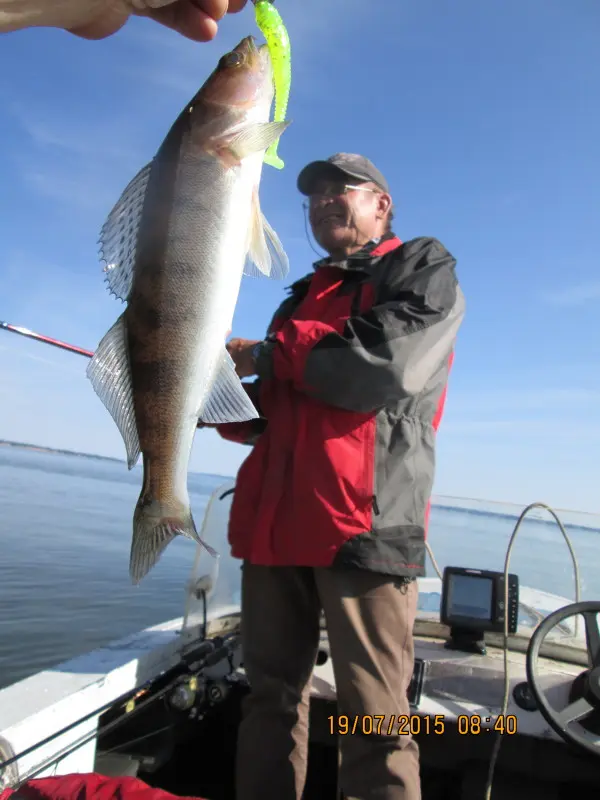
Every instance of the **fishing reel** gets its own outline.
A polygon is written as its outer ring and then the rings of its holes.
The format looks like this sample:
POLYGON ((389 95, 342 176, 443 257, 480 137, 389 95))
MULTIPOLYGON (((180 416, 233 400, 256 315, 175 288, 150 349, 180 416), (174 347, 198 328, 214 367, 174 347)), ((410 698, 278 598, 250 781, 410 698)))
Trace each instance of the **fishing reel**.
POLYGON ((210 710, 225 701, 239 682, 235 675, 230 675, 215 679, 207 678, 200 675, 181 680, 179 684, 173 688, 167 699, 169 706, 174 710, 186 715, 190 721, 201 721, 210 710))

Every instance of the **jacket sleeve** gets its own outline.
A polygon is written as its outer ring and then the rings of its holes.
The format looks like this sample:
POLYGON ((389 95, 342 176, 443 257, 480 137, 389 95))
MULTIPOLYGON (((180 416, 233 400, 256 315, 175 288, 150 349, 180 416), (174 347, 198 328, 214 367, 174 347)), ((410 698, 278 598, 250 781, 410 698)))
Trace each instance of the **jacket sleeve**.
MULTIPOLYGON (((215 426, 218 433, 223 439, 237 443, 253 446, 258 438, 264 431, 268 422, 262 417, 242 422, 223 423, 215 426)), ((260 379, 251 383, 243 383, 244 388, 260 414, 262 413, 259 405, 260 379)))
POLYGON ((378 292, 377 304, 366 314, 349 318, 342 335, 317 321, 309 330, 289 320, 272 341, 266 342, 257 361, 257 373, 263 377, 271 375, 279 379, 292 381, 296 389, 322 402, 351 411, 369 413, 419 394, 453 350, 456 335, 464 315, 464 298, 455 274, 456 261, 440 242, 431 238, 418 238, 403 245, 398 258, 393 261, 378 292))

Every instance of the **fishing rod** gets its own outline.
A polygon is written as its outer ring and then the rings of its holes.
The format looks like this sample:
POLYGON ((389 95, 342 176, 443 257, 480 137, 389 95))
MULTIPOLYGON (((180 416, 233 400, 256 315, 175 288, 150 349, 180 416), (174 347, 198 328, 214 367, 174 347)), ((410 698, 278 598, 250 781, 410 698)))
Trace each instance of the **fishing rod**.
MULTIPOLYGON (((91 358, 93 357, 94 353, 90 351, 32 331, 23 327, 13 325, 4 321, 0 321, 0 328, 40 342, 48 344, 67 351, 72 352, 91 358)), ((197 428, 207 427, 199 420, 197 428)))
MULTIPOLYGON (((40 342, 49 344, 61 349, 79 354, 92 359, 94 353, 90 351, 32 331, 23 327, 13 325, 4 321, 0 321, 0 328, 40 342)), ((198 428, 209 427, 199 421, 198 428)))
POLYGON ((35 332, 23 327, 13 325, 4 321, 0 321, 0 328, 23 336, 32 339, 49 344, 58 348, 79 354, 92 359, 94 353, 90 351, 35 332))

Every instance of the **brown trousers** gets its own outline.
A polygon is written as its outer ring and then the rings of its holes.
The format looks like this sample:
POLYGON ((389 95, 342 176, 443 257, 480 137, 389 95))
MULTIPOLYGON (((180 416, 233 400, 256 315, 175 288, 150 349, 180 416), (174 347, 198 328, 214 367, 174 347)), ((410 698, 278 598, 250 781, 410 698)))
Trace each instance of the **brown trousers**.
POLYGON ((417 582, 402 584, 389 577, 360 570, 341 570, 300 567, 265 567, 244 563, 242 570, 242 637, 244 665, 251 689, 238 734, 237 775, 237 800, 301 800, 307 769, 310 683, 318 651, 321 608, 325 614, 338 698, 337 715, 345 715, 361 729, 377 715, 383 718, 380 732, 368 735, 350 734, 338 736, 341 754, 339 785, 347 800, 420 800, 419 753, 417 744, 409 735, 387 734, 390 718, 409 714, 407 691, 414 664, 413 628, 418 594, 417 582))

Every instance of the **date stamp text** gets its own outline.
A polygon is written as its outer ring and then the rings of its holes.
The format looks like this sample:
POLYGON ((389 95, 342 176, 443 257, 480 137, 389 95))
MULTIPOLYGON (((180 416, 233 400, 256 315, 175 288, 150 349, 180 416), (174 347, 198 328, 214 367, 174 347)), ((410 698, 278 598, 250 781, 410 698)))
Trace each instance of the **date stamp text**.
POLYGON ((455 718, 451 717, 447 720, 445 714, 431 715, 424 714, 396 715, 364 715, 330 715, 327 719, 330 734, 342 736, 353 735, 410 735, 414 736, 425 735, 440 735, 446 732, 449 727, 456 730, 459 735, 468 736, 495 733, 505 735, 513 735, 517 733, 517 717, 513 715, 500 715, 496 717, 485 717, 476 714, 460 715, 455 718))

